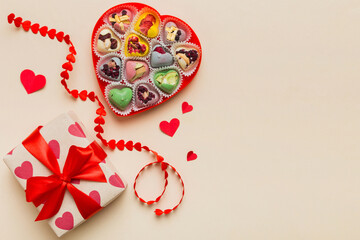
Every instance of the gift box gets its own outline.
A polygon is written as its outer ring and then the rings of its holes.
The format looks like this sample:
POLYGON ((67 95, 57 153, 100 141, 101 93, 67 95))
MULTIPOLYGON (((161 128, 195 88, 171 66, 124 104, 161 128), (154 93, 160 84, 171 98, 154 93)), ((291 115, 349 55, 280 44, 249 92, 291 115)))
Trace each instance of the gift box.
POLYGON ((4 157, 4 161, 19 183, 25 190, 26 200, 33 203, 40 212, 36 220, 47 220, 50 226, 59 237, 78 226, 117 197, 126 188, 126 184, 119 174, 106 157, 106 154, 86 130, 73 112, 61 115, 43 127, 39 127, 27 138, 4 157))

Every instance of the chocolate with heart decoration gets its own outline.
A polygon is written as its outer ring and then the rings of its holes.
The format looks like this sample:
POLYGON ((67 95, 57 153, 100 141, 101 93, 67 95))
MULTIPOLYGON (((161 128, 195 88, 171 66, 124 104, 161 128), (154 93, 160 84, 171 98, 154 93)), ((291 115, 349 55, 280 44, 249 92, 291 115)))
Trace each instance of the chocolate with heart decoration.
POLYGON ((93 62, 100 88, 113 112, 119 116, 127 116, 139 113, 160 105, 181 91, 193 80, 196 75, 201 63, 202 54, 200 42, 197 36, 190 26, 181 19, 167 15, 161 15, 153 8, 147 5, 139 3, 126 3, 112 7, 101 16, 95 25, 92 36, 92 50, 93 62), (116 59, 108 57, 109 53, 118 55, 121 65, 118 79, 117 74, 116 59), (102 66, 110 61, 111 69, 102 71, 102 66), (112 91, 114 98, 110 102, 109 95, 110 89, 119 89, 112 91), (173 71, 177 72, 177 77, 170 75, 173 71), (137 96, 140 91, 144 102, 137 96), (130 90, 132 94, 132 100, 128 102, 130 95, 130 90), (155 74, 159 81, 153 79, 155 74), (155 95, 153 99, 151 92, 155 95), (127 99, 118 100, 123 97, 127 99), (114 65, 111 60, 115 61, 114 65))

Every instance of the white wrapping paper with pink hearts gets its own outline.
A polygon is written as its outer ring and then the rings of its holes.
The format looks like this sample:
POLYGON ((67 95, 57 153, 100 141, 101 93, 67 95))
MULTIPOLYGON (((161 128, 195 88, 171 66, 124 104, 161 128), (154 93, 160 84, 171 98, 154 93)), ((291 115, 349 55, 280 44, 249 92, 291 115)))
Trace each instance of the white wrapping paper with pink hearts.
MULTIPOLYGON (((73 112, 61 115, 40 129, 40 133, 50 147, 58 161, 61 171, 65 163, 69 148, 73 145, 84 148, 90 145, 94 140, 85 129, 77 117, 73 112)), ((100 204, 101 207, 104 207, 117 197, 126 187, 126 183, 121 177, 109 160, 107 158, 99 164, 106 178, 107 182, 99 182, 83 180, 73 180, 71 183, 78 189, 100 204)), ((53 173, 26 150, 24 146, 20 144, 11 151, 4 157, 4 161, 22 187, 26 190, 27 179, 37 176, 49 176, 53 173)), ((73 229, 85 221, 78 209, 70 193, 66 191, 60 210, 52 217, 47 220, 50 226, 58 237, 59 237, 73 229)), ((39 212, 43 206, 43 203, 38 208, 39 212)))

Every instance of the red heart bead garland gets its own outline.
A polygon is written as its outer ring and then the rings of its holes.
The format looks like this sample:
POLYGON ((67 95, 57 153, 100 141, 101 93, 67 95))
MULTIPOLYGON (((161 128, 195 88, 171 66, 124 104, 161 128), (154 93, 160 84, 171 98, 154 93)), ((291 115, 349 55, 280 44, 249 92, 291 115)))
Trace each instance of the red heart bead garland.
POLYGON ((40 25, 36 23, 32 25, 28 20, 23 22, 21 17, 15 18, 15 14, 12 13, 8 15, 8 20, 9 24, 13 23, 17 28, 22 26, 25 31, 31 30, 34 34, 40 33, 44 38, 46 35, 51 39, 56 39, 60 42, 64 41, 66 44, 70 45, 69 50, 70 54, 66 57, 67 62, 62 65, 63 70, 60 74, 61 78, 62 78, 61 83, 67 92, 75 98, 79 98, 84 101, 88 99, 93 102, 96 101, 99 107, 96 111, 98 117, 93 121, 97 124, 94 130, 97 132, 96 137, 106 146, 112 149, 117 148, 122 151, 126 148, 131 152, 134 148, 138 151, 144 150, 153 153, 157 160, 143 167, 135 178, 134 187, 135 195, 143 202, 145 202, 149 205, 159 201, 166 190, 168 174, 165 169, 169 167, 173 170, 180 180, 183 189, 180 201, 173 208, 164 210, 158 209, 154 211, 156 215, 168 214, 177 208, 181 203, 183 199, 185 191, 184 190, 184 184, 180 175, 172 165, 162 161, 165 159, 147 146, 142 146, 140 142, 134 144, 131 140, 126 142, 120 139, 117 143, 114 139, 108 141, 101 135, 104 131, 101 125, 105 125, 105 119, 102 117, 107 115, 104 106, 101 102, 96 94, 92 91, 89 93, 85 90, 80 91, 76 89, 71 90, 69 89, 66 81, 69 80, 69 74, 68 72, 73 70, 72 63, 76 62, 75 56, 76 52, 75 48, 70 39, 69 35, 64 36, 64 32, 58 32, 54 29, 48 30, 47 26, 40 27, 40 25), (141 172, 151 165, 156 164, 157 163, 161 163, 161 167, 164 172, 165 184, 162 194, 154 200, 146 201, 144 199, 140 198, 135 188, 136 186, 136 182, 141 172))

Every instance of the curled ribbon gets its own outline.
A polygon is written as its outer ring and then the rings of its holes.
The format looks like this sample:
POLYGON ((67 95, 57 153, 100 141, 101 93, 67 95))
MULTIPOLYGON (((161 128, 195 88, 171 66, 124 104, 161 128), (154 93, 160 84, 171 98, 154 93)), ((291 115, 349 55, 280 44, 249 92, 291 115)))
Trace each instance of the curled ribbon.
POLYGON ((76 179, 86 180, 98 182, 107 182, 104 174, 99 164, 107 155, 99 145, 95 141, 85 148, 74 146, 70 146, 62 174, 57 160, 50 147, 40 133, 41 127, 38 127, 31 135, 22 142, 23 145, 31 155, 32 155, 54 174, 46 177, 42 176, 38 176, 32 177, 27 180, 26 193, 26 200, 33 203, 37 208, 40 204, 44 205, 35 221, 47 219, 55 215, 59 210, 62 204, 66 190, 70 192, 80 213, 85 220, 90 217, 102 208, 97 202, 71 184, 71 180, 76 179))

